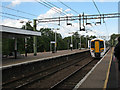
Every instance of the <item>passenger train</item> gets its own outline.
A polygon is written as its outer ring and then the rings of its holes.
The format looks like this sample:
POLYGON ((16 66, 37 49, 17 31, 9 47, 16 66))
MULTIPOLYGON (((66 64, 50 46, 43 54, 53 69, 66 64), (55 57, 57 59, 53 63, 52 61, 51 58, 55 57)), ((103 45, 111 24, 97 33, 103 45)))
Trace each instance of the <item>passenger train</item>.
POLYGON ((90 42, 90 48, 91 56, 95 58, 100 58, 104 56, 102 55, 104 55, 106 51, 106 47, 105 40, 98 38, 94 38, 96 39, 92 39, 90 42))

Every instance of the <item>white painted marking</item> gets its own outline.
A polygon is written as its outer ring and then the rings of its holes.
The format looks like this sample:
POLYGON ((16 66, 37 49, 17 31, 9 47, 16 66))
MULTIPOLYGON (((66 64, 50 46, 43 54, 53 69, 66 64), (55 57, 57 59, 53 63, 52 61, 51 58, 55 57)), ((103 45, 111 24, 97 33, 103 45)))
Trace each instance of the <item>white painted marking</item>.
POLYGON ((73 90, 77 90, 88 77, 94 70, 97 66, 104 58, 106 56, 110 50, 106 53, 106 55, 104 55, 102 59, 91 69, 81 81, 75 86, 73 90))

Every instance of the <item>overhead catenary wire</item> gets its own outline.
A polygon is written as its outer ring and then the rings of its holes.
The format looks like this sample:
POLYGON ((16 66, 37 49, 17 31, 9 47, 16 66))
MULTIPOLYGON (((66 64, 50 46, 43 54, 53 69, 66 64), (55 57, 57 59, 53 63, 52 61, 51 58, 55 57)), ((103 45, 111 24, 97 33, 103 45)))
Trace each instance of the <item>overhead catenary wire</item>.
MULTIPOLYGON (((38 0, 34 0, 37 1, 39 3, 53 10, 56 12, 62 15, 64 15, 65 17, 68 17, 68 15, 67 15, 68 13, 65 10, 62 10, 61 12, 60 7, 56 6, 56 5, 46 0, 39 0, 39 1, 38 0), (40 1, 42 1, 40 2, 40 1), (57 9, 57 8, 59 8, 57 9), (54 7, 54 8, 53 8, 54 7)), ((60 25, 60 17, 59 17, 59 25, 60 25)))
MULTIPOLYGON (((53 3, 51 6, 51 3, 44 2, 43 0, 39 0, 41 1, 45 4, 51 7, 52 9, 53 5, 53 3)), ((55 10, 65 15, 66 15, 66 14, 62 12, 58 9, 54 8, 55 10)), ((54 6, 56 7, 55 4, 54 6)))
MULTIPOLYGON (((58 1, 61 3, 62 3, 67 7, 76 13, 79 14, 79 13, 70 7, 63 3, 64 2, 58 1)), ((56 6, 54 7, 61 8, 52 3, 46 0, 43 1, 45 1, 53 6, 56 6)), ((64 14, 70 14, 64 10, 63 9, 64 14)), ((69 16, 67 15, 66 15, 67 17, 69 16)))
POLYGON ((78 14, 80 14, 78 12, 70 7, 61 1, 59 0, 58 1, 65 6, 73 11, 78 14))
MULTIPOLYGON (((94 4, 94 5, 96 8, 98 12, 101 15, 101 14, 95 2, 94 2, 94 0, 92 0, 94 4)), ((107 28, 107 25, 106 22, 104 21, 105 24, 105 28, 109 36, 109 33, 107 28)), ((103 20, 105 20, 103 19, 103 20)))
POLYGON ((19 10, 8 7, 1 5, 0 6, 0 7, 4 8, 18 12, 22 13, 33 16, 39 16, 34 14, 33 14, 19 10))
MULTIPOLYGON (((79 16, 68 16, 68 18, 66 17, 61 17, 47 18, 40 19, 37 21, 42 22, 52 22, 59 21, 59 18, 61 18, 60 21, 66 21, 66 20, 70 21, 79 20, 79 16)), ((115 13, 114 15, 114 13, 110 15, 108 14, 102 14, 101 16, 95 15, 97 16, 93 15, 94 16, 90 15, 86 15, 87 17, 87 19, 90 19, 88 20, 92 19, 96 19, 105 18, 103 19, 108 18, 116 18, 120 17, 120 15, 115 13), (104 15, 104 16, 103 17, 103 15, 104 15)), ((83 17, 82 16, 81 21, 83 18, 83 17)), ((85 19, 86 19, 86 17, 84 18, 85 19)))
POLYGON ((105 23, 105 27, 108 34, 109 37, 109 34, 106 22, 105 23))
POLYGON ((56 12, 62 15, 66 15, 66 14, 60 11, 57 11, 59 10, 55 8, 51 8, 54 6, 52 6, 47 3, 42 1, 43 2, 41 2, 37 0, 35 0, 35 1, 44 6, 50 9, 51 9, 56 12))
MULTIPOLYGON (((45 4, 44 4, 37 0, 35 0, 35 1, 44 6, 50 9, 52 7, 50 7, 45 4)), ((53 9, 52 10, 54 11, 58 13, 60 12, 58 12, 53 9)))
MULTIPOLYGON (((45 1, 53 6, 58 7, 56 8, 61 8, 52 3, 46 0, 43 1, 45 1)), ((69 14, 64 10, 63 9, 64 13, 65 14, 69 14)), ((60 9, 59 11, 61 12, 60 9)))
POLYGON ((20 19, 16 19, 8 16, 2 15, 0 15, 2 17, 3 17, 15 20, 19 20, 20 19))
POLYGON ((9 15, 10 16, 22 18, 32 20, 32 18, 29 18, 25 17, 12 14, 3 12, 0 12, 2 14, 9 15))
POLYGON ((60 0, 56 0, 58 1, 63 5, 65 6, 74 12, 79 15, 79 13, 75 10, 70 7, 61 1, 60 0))
MULTIPOLYGON (((8 7, 1 5, 0 6, 1 7, 11 10, 22 13, 27 14, 33 16, 39 16, 34 14, 33 14, 19 10, 8 7)), ((58 8, 60 8, 55 5, 49 2, 51 4, 58 8)), ((56 11, 62 12, 61 11, 56 9, 56 11)), ((48 5, 51 6, 49 8, 53 6, 48 5)), ((66 15, 65 12, 64 15, 66 15)), ((46 4, 47 4, 47 3, 46 2, 46 4)))
POLYGON ((101 14, 94 0, 92 0, 94 5, 97 10, 99 14, 101 14))
MULTIPOLYGON (((52 3, 46 0, 43 0, 50 4, 58 8, 61 8, 52 3)), ((64 10, 63 11, 63 12, 66 16, 66 17, 70 16, 66 14, 70 14, 64 10)), ((68 6, 69 8, 75 12, 75 10, 74 10, 68 6)), ((66 6, 67 6, 67 5, 66 4, 66 6)), ((77 11, 76 10, 76 12, 77 12, 77 11)), ((78 12, 78 14, 79 14, 79 13, 78 12)))

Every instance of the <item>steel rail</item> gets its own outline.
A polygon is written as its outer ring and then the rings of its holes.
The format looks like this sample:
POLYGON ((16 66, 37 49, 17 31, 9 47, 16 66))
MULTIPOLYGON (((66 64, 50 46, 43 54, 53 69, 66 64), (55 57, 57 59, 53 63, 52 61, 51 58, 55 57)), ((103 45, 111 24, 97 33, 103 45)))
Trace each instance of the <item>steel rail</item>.
MULTIPOLYGON (((57 89, 62 89, 62 88, 56 88, 59 87, 60 84, 64 83, 67 80, 71 77, 83 69, 81 70, 90 64, 95 60, 93 59, 86 64, 82 66, 78 69, 66 77, 64 79, 52 86, 50 89, 50 90, 57 90, 57 89)), ((108 49, 106 52, 106 53, 110 50, 108 49)), ((64 88, 63 89, 64 89, 64 88)))
MULTIPOLYGON (((58 65, 55 65, 53 67, 50 67, 50 68, 43 70, 36 73, 34 73, 24 77, 26 77, 20 78, 3 84, 3 87, 7 86, 8 85, 12 83, 18 82, 18 80, 20 81, 30 77, 35 76, 35 75, 38 75, 38 74, 54 68, 62 66, 62 65, 67 64, 68 62, 70 62, 70 61, 72 62, 73 61, 73 59, 69 61, 63 62, 61 64, 58 65)), ((23 85, 20 85, 14 88, 19 88, 23 86, 28 85, 30 82, 28 83, 29 82, 25 83, 23 85)), ((79 62, 80 60, 76 62, 75 63, 79 62)), ((76 59, 80 57, 77 57, 76 59)), ((69 64, 68 66, 70 66, 69 64)), ((30 81, 33 82, 33 81, 30 81)), ((72 65, 72 64, 71 64, 72 65)), ((63 68, 64 69, 64 68, 63 68)), ((62 69, 61 69, 62 70, 62 69)), ((57 70, 58 71, 58 70, 57 70)), ((60 71, 60 70, 59 71, 60 71)), ((54 72, 55 73, 55 72, 54 72)), ((42 77, 43 78, 43 77, 42 77)), ((38 80, 38 79, 37 79, 38 80)), ((35 81, 35 80, 34 81, 35 81)))
POLYGON ((78 72, 87 66, 95 60, 93 59, 86 64, 82 66, 78 69, 69 75, 59 82, 52 86, 51 86, 50 90, 54 90, 62 83, 66 80, 71 77, 78 72))
MULTIPOLYGON (((29 82, 27 82, 22 85, 16 87, 17 89, 26 88, 26 86, 38 81, 43 79, 56 73, 62 70, 75 64, 81 61, 81 60, 78 61, 73 63, 67 66, 65 66, 61 68, 50 73, 49 74, 39 78, 31 81, 29 82)), ((84 60, 86 57, 81 58, 84 60)))

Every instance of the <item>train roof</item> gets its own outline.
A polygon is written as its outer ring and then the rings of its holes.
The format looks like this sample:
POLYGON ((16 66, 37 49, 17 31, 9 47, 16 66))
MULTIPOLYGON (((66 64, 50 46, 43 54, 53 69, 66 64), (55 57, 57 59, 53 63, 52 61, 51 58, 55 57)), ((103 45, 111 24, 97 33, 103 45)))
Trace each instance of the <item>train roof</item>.
POLYGON ((98 38, 94 38, 96 39, 92 39, 91 41, 100 40, 100 41, 104 41, 104 39, 98 38))

